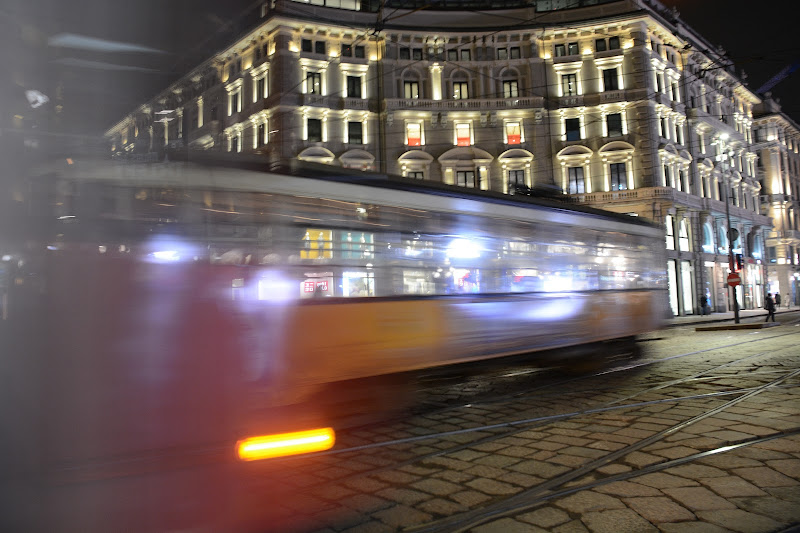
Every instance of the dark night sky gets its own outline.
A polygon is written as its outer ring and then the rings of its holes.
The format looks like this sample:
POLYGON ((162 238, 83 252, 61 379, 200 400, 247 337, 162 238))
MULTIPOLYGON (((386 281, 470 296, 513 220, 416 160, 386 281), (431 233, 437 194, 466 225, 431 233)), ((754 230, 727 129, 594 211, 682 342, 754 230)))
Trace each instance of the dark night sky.
MULTIPOLYGON (((69 121, 67 129, 74 132, 98 134, 187 71, 207 58, 239 33, 245 20, 254 20, 252 12, 249 17, 245 14, 259 4, 256 0, 10 0, 5 19, 24 29, 28 24, 43 38, 66 32, 157 48, 166 53, 100 53, 42 46, 33 49, 34 62, 45 87, 61 80, 65 89, 65 111, 69 121), (74 59, 94 61, 140 69, 125 71, 59 65, 58 61, 74 59)), ((797 57, 800 47, 791 39, 796 30, 794 14, 772 8, 754 12, 752 1, 692 0, 663 0, 664 5, 677 7, 683 20, 714 45, 721 45, 740 70, 747 71, 749 88, 755 90, 797 57)), ((780 99, 785 112, 800 123, 800 72, 796 72, 773 89, 773 94, 780 99)))

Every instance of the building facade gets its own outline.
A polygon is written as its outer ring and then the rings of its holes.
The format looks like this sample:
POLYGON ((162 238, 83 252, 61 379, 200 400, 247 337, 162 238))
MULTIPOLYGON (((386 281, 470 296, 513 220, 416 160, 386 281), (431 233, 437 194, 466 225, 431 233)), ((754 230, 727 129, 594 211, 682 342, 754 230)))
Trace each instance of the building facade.
POLYGON ((755 108, 753 151, 758 155, 757 170, 762 185, 762 203, 766 212, 772 220, 772 227, 766 237, 766 252, 765 261, 769 283, 769 292, 782 294, 782 305, 800 304, 800 213, 798 205, 798 192, 800 188, 800 127, 780 110, 780 105, 769 97, 755 108))
POLYGON ((589 0, 508 2, 508 7, 477 11, 459 10, 458 1, 419 11, 413 1, 385 2, 384 9, 364 2, 275 0, 264 5, 253 29, 110 128, 106 133, 115 157, 154 157, 172 146, 260 154, 272 162, 299 159, 505 193, 541 185, 557 188, 577 202, 649 219, 665 226, 672 315, 700 314, 703 297, 713 311, 725 311, 734 307, 761 308, 767 285, 765 261, 767 235, 774 240, 770 218, 775 209, 761 207, 764 195, 753 136, 754 110, 763 100, 746 86, 722 52, 716 49, 657 2, 640 0, 589 0), (726 281, 732 267, 740 271, 743 282, 733 293, 726 281))

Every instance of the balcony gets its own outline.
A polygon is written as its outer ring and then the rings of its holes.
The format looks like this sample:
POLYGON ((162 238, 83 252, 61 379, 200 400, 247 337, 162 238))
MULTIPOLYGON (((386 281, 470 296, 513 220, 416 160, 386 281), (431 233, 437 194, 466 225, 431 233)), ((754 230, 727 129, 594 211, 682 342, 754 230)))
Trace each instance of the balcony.
POLYGON ((584 105, 584 95, 571 95, 569 96, 563 96, 558 99, 558 107, 576 107, 584 105))
POLYGON ((342 109, 357 110, 363 110, 365 111, 369 109, 369 104, 370 100, 365 98, 360 98, 342 97, 340 104, 342 109))
MULTIPOLYGON (((694 195, 669 187, 649 187, 645 188, 619 191, 607 191, 576 195, 576 199, 579 203, 594 204, 599 204, 619 202, 649 202, 654 200, 671 203, 676 206, 701 210, 713 211, 719 213, 725 211, 725 204, 720 201, 694 195)), ((734 206, 730 206, 732 215, 750 219, 755 216, 762 216, 750 211, 734 206)))
POLYGON ((543 107, 543 97, 519 97, 517 98, 486 99, 442 100, 420 99, 385 99, 387 110, 403 110, 407 109, 441 111, 462 110, 469 110, 482 111, 498 109, 524 109, 536 107, 543 107))
POLYGON ((621 102, 626 100, 626 95, 624 90, 615 90, 611 91, 607 91, 600 94, 600 99, 602 103, 612 103, 621 102))
POLYGON ((330 107, 329 102, 329 97, 325 95, 315 94, 301 94, 301 105, 307 106, 324 107, 330 107))
POLYGON ((800 231, 796 230, 784 230, 780 231, 776 231, 772 232, 771 236, 786 241, 793 241, 792 244, 800 243, 800 231))

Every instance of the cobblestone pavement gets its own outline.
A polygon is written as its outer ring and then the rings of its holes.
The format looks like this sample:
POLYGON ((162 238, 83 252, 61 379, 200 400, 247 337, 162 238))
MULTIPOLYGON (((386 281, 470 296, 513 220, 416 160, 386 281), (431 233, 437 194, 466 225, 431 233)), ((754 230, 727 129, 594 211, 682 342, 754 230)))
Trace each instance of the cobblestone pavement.
MULTIPOLYGON (((779 313, 780 328, 695 333, 690 317, 673 320, 673 327, 648 336, 642 366, 573 377, 540 375, 530 368, 442 387, 451 391, 449 404, 393 422, 344 432, 334 452, 300 463, 286 463, 281 474, 281 490, 294 495, 283 508, 270 507, 270 531, 302 531, 354 533, 460 531, 479 533, 552 532, 632 533, 647 532, 683 533, 762 532, 788 531, 800 521, 800 312, 779 313), (464 404, 452 399, 460 395, 472 403, 464 404)), ((742 313, 745 320, 761 319, 742 313)))

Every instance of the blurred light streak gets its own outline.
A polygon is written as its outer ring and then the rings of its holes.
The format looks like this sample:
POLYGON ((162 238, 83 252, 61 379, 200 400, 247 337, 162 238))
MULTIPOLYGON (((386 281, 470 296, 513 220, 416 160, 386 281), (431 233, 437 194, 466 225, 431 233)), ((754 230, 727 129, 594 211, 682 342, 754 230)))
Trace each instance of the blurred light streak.
POLYGON ((335 442, 335 434, 333 428, 320 428, 318 429, 289 433, 251 437, 237 442, 237 454, 240 460, 251 461, 330 450, 335 442))
POLYGON ((136 44, 114 41, 81 35, 68 33, 61 33, 49 38, 48 43, 49 46, 101 52, 139 52, 163 54, 167 52, 157 49, 136 44))
POLYGON ((103 70, 132 71, 142 72, 161 73, 159 70, 141 67, 122 65, 98 61, 94 61, 74 58, 63 58, 52 61, 63 66, 103 70))

